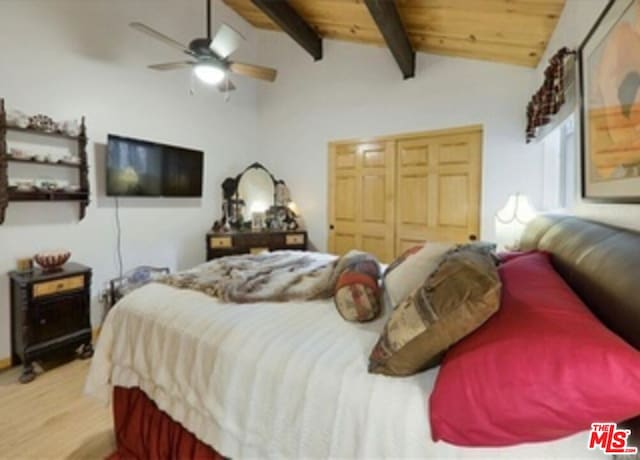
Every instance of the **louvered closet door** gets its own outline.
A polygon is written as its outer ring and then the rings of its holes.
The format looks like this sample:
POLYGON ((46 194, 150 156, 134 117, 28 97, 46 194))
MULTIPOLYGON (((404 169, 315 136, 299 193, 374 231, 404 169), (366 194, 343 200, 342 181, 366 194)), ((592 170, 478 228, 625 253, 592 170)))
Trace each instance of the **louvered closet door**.
POLYGON ((481 159, 481 131, 448 135, 428 136, 397 141, 397 177, 396 210, 397 214, 396 235, 396 253, 399 254, 408 248, 426 240, 439 241, 464 242, 479 234, 481 159))
POLYGON ((346 144, 334 144, 330 145, 329 172, 330 179, 329 190, 329 252, 341 255, 352 249, 357 249, 374 254, 381 262, 390 262, 394 256, 394 158, 394 143, 390 141, 379 142, 346 144))

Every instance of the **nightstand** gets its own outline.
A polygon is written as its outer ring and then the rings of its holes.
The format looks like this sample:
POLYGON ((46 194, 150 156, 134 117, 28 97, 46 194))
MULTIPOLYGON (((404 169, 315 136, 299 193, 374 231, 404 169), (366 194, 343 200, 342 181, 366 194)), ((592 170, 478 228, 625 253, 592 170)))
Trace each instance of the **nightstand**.
POLYGON ((303 230, 296 230, 294 231, 237 231, 222 233, 209 232, 206 237, 207 259, 208 260, 231 255, 258 253, 266 251, 285 250, 307 250, 307 232, 303 230))
POLYGON ((46 358, 52 354, 64 350, 74 350, 82 346, 80 357, 84 359, 93 355, 90 315, 90 302, 91 268, 75 263, 68 263, 59 271, 50 273, 37 269, 27 274, 14 271, 9 273, 11 285, 11 323, 12 363, 23 362, 23 371, 19 382, 27 383, 33 380, 35 376, 32 363, 37 359, 46 358))

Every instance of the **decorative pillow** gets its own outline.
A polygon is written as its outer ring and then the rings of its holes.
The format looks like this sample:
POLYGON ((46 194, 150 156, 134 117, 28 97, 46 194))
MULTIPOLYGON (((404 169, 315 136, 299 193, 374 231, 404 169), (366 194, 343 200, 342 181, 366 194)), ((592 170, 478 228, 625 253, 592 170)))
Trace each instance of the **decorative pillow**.
POLYGON ((540 252, 541 251, 531 250, 529 251, 510 251, 498 253, 497 257, 500 263, 505 263, 522 256, 529 255, 536 252, 540 252))
POLYGON ((459 248, 449 252, 435 272, 403 302, 395 308, 370 356, 369 372, 397 376, 410 375, 438 364, 443 354, 449 347, 484 323, 499 308, 500 290, 500 282, 493 259, 489 256, 473 250, 459 248))
POLYGON ((421 250, 424 246, 424 244, 420 245, 416 245, 406 250, 390 264, 387 267, 384 273, 385 277, 394 270, 400 265, 410 256, 416 253, 421 250))
POLYGON ((389 297, 390 303, 395 307, 403 301, 417 288, 422 285, 427 278, 435 271, 446 253, 456 246, 450 243, 429 242, 422 246, 417 246, 408 250, 391 264, 385 272, 384 281, 384 285, 385 291, 389 297))
POLYGON ((437 378, 430 400, 430 414, 433 439, 464 446, 503 446, 556 439, 587 429, 595 422, 618 422, 640 414, 640 353, 604 326, 588 309, 554 270, 546 253, 532 253, 519 256, 503 264, 499 270, 503 284, 501 309, 491 320, 448 352, 437 378))
POLYGON ((335 304, 338 311, 345 320, 363 322, 375 319, 379 314, 381 310, 381 305, 379 297, 379 286, 380 268, 378 262, 372 259, 359 261, 347 267, 340 275, 337 281, 334 299, 335 304))

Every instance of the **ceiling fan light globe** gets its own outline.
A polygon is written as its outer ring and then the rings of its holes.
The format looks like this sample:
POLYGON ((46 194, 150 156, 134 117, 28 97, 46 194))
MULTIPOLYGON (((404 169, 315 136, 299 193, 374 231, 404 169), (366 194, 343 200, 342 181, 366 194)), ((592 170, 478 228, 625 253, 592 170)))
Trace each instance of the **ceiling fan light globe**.
POLYGON ((199 64, 194 67, 194 72, 197 78, 204 83, 210 85, 216 85, 220 83, 224 80, 225 76, 224 70, 216 66, 209 64, 199 64))

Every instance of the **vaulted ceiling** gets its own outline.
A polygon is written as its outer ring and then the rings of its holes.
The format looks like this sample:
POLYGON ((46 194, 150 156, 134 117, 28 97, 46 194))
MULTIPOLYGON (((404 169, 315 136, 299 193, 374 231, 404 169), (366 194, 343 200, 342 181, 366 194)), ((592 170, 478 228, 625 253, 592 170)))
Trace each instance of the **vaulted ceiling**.
MULTIPOLYGON (((303 34, 305 40, 315 33, 318 39, 326 38, 389 47, 406 77, 411 76, 404 69, 408 64, 409 52, 422 52, 492 61, 531 67, 536 67, 556 26, 566 0, 285 0, 225 0, 223 1, 254 26, 261 29, 284 30, 300 43, 314 43, 310 41, 301 41, 292 34, 291 25, 299 26, 306 23, 310 30, 292 30, 303 34), (289 8, 291 12, 283 11, 283 6, 289 8), (283 12, 286 23, 281 22, 283 12), (394 22, 393 15, 400 18, 394 22)), ((314 57, 319 57, 307 48, 314 57)))

